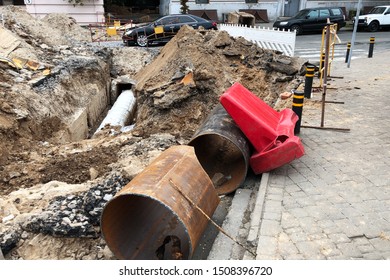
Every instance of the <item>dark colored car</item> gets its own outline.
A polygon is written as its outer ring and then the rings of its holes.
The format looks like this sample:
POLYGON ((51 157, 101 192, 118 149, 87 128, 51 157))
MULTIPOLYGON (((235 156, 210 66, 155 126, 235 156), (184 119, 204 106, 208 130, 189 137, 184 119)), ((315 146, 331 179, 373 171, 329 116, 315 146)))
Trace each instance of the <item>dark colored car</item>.
POLYGON ((327 19, 329 18, 331 23, 338 23, 338 30, 346 25, 345 16, 341 8, 337 7, 332 7, 330 8, 314 8, 304 9, 300 11, 293 17, 281 20, 277 20, 273 25, 274 28, 295 30, 297 35, 301 34, 308 31, 321 31, 325 27, 327 23, 327 19))
POLYGON ((192 26, 195 30, 201 26, 207 30, 212 29, 217 30, 217 23, 212 21, 207 20, 197 16, 186 14, 179 14, 177 15, 170 15, 162 17, 153 22, 148 24, 144 26, 139 26, 131 29, 127 29, 122 37, 123 41, 126 45, 131 45, 135 44, 144 47, 151 43, 162 42, 168 42, 172 37, 176 35, 179 30, 183 25, 187 25, 192 26))

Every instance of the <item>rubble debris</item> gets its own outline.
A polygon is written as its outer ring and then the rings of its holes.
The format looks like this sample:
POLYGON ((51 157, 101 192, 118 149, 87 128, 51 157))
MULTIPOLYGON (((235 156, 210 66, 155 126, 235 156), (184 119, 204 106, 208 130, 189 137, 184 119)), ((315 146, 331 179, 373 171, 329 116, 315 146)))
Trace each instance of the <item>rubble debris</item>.
POLYGON ((56 197, 42 213, 33 216, 22 225, 22 229, 29 232, 48 234, 58 237, 90 237, 95 238, 99 236, 100 232, 100 218, 104 205, 120 190, 128 183, 128 180, 118 177, 111 177, 103 183, 98 184, 87 191, 87 192, 75 195, 61 196, 56 197))
POLYGON ((11 229, 3 233, 0 233, 0 249, 4 255, 8 254, 12 249, 16 247, 21 237, 20 233, 15 228, 11 228, 11 229))

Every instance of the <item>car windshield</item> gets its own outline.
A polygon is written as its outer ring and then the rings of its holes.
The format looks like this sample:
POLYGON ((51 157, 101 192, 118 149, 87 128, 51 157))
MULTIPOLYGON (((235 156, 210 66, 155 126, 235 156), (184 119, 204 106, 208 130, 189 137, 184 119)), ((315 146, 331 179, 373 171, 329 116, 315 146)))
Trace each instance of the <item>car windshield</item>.
POLYGON ((367 14, 382 14, 386 9, 386 7, 375 7, 367 14))

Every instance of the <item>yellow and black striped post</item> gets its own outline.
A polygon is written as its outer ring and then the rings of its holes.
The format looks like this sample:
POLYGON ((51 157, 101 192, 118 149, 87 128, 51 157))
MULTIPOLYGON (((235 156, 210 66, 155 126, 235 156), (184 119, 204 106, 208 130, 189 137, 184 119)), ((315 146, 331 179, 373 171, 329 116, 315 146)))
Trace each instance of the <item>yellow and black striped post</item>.
POLYGON ((347 50, 346 54, 345 63, 347 63, 349 58, 351 46, 351 42, 348 42, 347 45, 347 50))
POLYGON ((372 58, 373 54, 374 47, 375 41, 375 37, 370 37, 370 41, 369 48, 368 58, 372 58))
POLYGON ((301 121, 303 108, 304 98, 304 92, 298 91, 293 91, 293 99, 292 110, 297 114, 298 118, 298 120, 295 125, 294 129, 294 133, 295 135, 300 133, 301 121))
POLYGON ((304 91, 304 95, 305 97, 310 99, 311 97, 312 91, 312 87, 315 70, 315 67, 312 65, 307 65, 306 68, 305 82, 304 91))

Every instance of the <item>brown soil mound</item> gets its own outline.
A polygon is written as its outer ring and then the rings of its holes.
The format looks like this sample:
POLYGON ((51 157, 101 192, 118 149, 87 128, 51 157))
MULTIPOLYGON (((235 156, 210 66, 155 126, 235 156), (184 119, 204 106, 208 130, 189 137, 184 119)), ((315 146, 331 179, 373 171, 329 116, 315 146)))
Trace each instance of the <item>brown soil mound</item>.
POLYGON ((283 55, 277 52, 263 49, 242 38, 234 39, 225 32, 215 31, 207 31, 199 32, 189 27, 183 27, 180 31, 162 50, 159 56, 136 76, 137 83, 136 90, 138 101, 138 109, 136 131, 139 135, 148 135, 163 131, 186 138, 191 137, 201 122, 218 102, 218 97, 235 82, 239 82, 257 95, 270 105, 274 105, 280 93, 291 87, 290 83, 301 66, 297 60, 283 55), (193 83, 185 84, 181 82, 182 78, 191 71, 193 76, 193 83))

